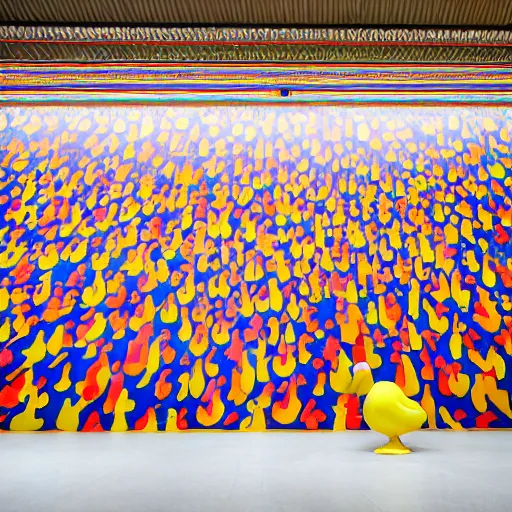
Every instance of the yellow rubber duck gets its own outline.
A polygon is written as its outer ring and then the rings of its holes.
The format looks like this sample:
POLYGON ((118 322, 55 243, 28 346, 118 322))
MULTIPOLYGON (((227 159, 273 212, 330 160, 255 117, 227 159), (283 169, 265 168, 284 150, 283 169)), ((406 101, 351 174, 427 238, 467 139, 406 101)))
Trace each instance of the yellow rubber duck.
POLYGON ((427 414, 418 403, 408 398, 399 386, 392 382, 384 381, 378 382, 372 385, 373 379, 369 365, 365 363, 358 363, 354 368, 353 391, 359 395, 367 394, 363 408, 363 415, 366 422, 371 429, 388 437, 390 442, 374 451, 378 454, 397 455, 411 454, 411 450, 402 444, 400 436, 420 429, 427 419, 427 414))

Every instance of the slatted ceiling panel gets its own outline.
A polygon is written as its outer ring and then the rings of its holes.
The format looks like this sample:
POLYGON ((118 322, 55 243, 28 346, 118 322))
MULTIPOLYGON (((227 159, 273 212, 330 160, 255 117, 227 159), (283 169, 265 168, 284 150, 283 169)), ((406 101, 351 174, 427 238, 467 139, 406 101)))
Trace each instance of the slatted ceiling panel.
MULTIPOLYGON (((336 13, 337 17, 347 20, 347 24, 355 25, 359 23, 357 21, 364 18, 365 10, 362 1, 355 1, 353 2, 332 2, 337 6, 336 13)), ((311 12, 314 16, 314 9, 311 9, 311 12)))
POLYGON ((471 5, 467 2, 460 2, 449 0, 447 0, 445 8, 446 10, 446 16, 454 20, 454 24, 458 24, 460 20, 469 16, 473 19, 482 18, 481 7, 485 5, 485 14, 482 15, 494 21, 495 17, 496 5, 494 2, 488 2, 485 0, 471 5))
POLYGON ((256 25, 403 25, 502 26, 512 24, 512 0, 0 0, 0 22, 27 23, 62 23, 163 24, 256 25))
POLYGON ((496 24, 500 24, 502 19, 510 19, 511 12, 510 9, 511 6, 505 2, 501 5, 497 2, 485 0, 477 3, 473 6, 463 4, 459 4, 456 0, 450 0, 449 3, 452 15, 455 21, 460 23, 464 18, 466 16, 470 15, 476 19, 487 18, 491 20, 496 24))
POLYGON ((427 19, 432 20, 429 24, 436 25, 440 25, 439 15, 439 11, 441 0, 433 0, 423 1, 413 0, 407 1, 401 0, 385 0, 381 2, 375 1, 370 2, 369 9, 366 15, 371 21, 368 22, 375 25, 384 24, 385 19, 402 19, 401 24, 408 25, 419 25, 425 23, 421 20, 427 19))

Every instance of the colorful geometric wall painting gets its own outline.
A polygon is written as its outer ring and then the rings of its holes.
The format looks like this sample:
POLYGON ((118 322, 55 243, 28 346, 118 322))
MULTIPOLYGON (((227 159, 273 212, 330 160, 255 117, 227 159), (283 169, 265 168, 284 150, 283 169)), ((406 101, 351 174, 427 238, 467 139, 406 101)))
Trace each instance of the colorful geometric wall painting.
POLYGON ((512 240, 511 113, 508 109, 284 107, 96 107, 5 107, 0 112, 0 426, 4 430, 179 430, 212 428, 237 430, 292 429, 365 429, 361 414, 362 399, 351 393, 352 367, 367 361, 375 380, 392 380, 427 410, 429 428, 512 427, 512 240))

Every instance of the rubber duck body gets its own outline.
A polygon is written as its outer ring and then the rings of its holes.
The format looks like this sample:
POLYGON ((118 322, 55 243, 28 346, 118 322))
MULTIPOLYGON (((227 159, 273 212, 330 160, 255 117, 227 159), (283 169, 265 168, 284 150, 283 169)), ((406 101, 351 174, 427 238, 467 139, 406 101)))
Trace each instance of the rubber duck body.
POLYGON ((407 397, 400 387, 393 382, 383 381, 373 384, 368 391, 368 385, 370 381, 371 369, 365 365, 355 369, 354 382, 357 378, 366 384, 356 390, 358 395, 366 394, 363 409, 363 415, 366 422, 371 429, 389 437, 389 442, 374 452, 378 454, 399 455, 411 453, 411 450, 402 444, 400 436, 420 429, 427 419, 427 414, 419 404, 407 397))

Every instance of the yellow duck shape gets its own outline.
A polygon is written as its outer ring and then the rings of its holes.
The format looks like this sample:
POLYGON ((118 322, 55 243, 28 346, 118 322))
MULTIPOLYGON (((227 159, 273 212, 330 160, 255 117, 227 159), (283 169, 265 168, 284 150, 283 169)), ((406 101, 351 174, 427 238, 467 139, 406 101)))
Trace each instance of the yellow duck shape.
POLYGON ((374 451, 378 454, 395 455, 408 454, 412 451, 401 443, 400 436, 420 429, 427 419, 427 414, 418 403, 408 398, 399 386, 392 382, 383 381, 372 384, 373 380, 370 367, 365 363, 358 363, 354 368, 354 378, 352 384, 353 391, 359 395, 367 394, 363 407, 363 415, 366 422, 371 429, 388 437, 390 442, 374 451))

